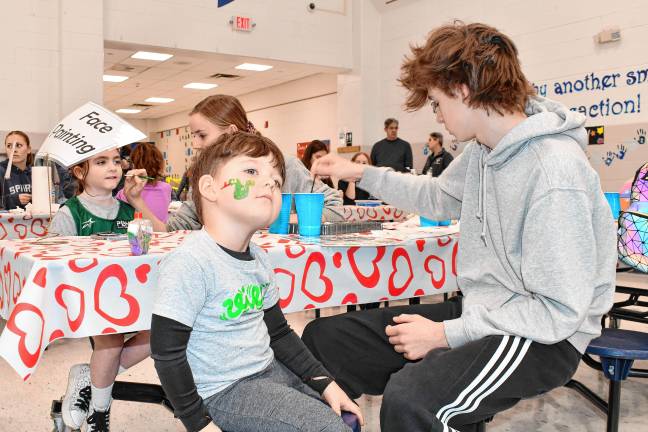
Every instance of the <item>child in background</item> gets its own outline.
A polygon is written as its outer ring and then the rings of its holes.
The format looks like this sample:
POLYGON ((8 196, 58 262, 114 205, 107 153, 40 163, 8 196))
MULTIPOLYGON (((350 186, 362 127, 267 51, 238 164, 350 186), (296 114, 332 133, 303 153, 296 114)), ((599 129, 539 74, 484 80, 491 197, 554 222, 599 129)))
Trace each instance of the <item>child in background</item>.
MULTIPOLYGON (((158 180, 164 178, 164 159, 162 153, 152 143, 140 143, 135 148, 131 154, 131 160, 133 168, 146 170, 147 174, 153 180, 148 180, 141 194, 142 198, 146 203, 148 207, 160 221, 166 222, 168 218, 168 210, 171 199, 172 188, 168 183, 158 180)), ((123 189, 117 193, 116 198, 122 201, 128 202, 123 189)))
MULTIPOLYGON (((149 331, 144 331, 136 334, 125 343, 123 334, 116 334, 93 336, 94 348, 89 364, 77 364, 70 369, 67 391, 63 399, 62 414, 65 424, 72 429, 79 429, 87 419, 88 431, 95 432, 108 432, 112 389, 116 375, 150 356, 149 339, 149 331)), ((49 228, 50 232, 65 236, 86 236, 101 232, 126 233, 128 222, 133 219, 134 209, 126 203, 116 200, 112 195, 112 191, 117 185, 122 175, 119 152, 115 149, 105 151, 73 167, 72 174, 78 181, 79 190, 78 195, 68 200, 55 215, 49 228)), ((139 177, 129 177, 125 182, 134 184, 130 187, 143 189, 144 183, 139 177)), ((133 174, 147 174, 142 170, 135 170, 133 174)))
POLYGON ((288 325, 278 303, 279 297, 272 270, 263 251, 249 241, 256 230, 267 226, 277 217, 281 204, 281 189, 285 178, 284 157, 273 142, 256 134, 239 132, 223 135, 213 144, 203 149, 193 165, 192 192, 197 213, 203 228, 189 236, 181 246, 167 256, 161 264, 158 286, 154 302, 151 330, 152 357, 164 390, 175 409, 175 413, 189 431, 218 431, 217 423, 225 430, 282 432, 289 431, 350 431, 339 416, 342 408, 362 418, 359 407, 352 402, 333 380, 330 374, 312 355, 288 325))

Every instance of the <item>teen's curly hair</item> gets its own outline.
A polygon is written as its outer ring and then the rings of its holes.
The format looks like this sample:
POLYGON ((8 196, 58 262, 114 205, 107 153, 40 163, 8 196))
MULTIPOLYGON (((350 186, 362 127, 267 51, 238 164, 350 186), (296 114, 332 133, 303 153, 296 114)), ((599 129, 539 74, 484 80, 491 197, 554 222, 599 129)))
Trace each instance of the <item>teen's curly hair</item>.
POLYGON ((427 103, 429 89, 433 87, 452 97, 456 97, 456 91, 464 83, 470 91, 466 101, 471 108, 482 108, 488 112, 492 110, 500 114, 523 112, 528 98, 534 95, 535 91, 522 72, 517 49, 511 39, 491 26, 479 23, 465 24, 459 20, 451 24, 442 26, 430 32, 424 46, 411 46, 412 55, 406 58, 401 68, 400 82, 409 92, 405 105, 409 111, 418 110, 427 103))

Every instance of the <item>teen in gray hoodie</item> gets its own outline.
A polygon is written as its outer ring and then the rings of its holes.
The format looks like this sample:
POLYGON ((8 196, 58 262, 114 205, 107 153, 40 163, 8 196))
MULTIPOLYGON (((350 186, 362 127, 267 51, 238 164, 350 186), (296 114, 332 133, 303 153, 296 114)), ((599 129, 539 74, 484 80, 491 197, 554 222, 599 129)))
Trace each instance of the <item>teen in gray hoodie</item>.
POLYGON ((384 393, 381 415, 381 430, 473 430, 476 423, 518 402, 566 383, 574 373, 589 341, 600 334, 602 317, 611 307, 614 290, 616 255, 614 226, 611 211, 603 196, 598 175, 590 165, 584 151, 587 142, 583 117, 559 104, 533 95, 533 90, 521 71, 514 45, 508 37, 487 25, 455 23, 432 31, 425 46, 413 49, 413 57, 405 62, 401 81, 410 92, 407 107, 418 110, 429 99, 439 122, 461 141, 476 139, 438 178, 407 176, 382 168, 358 166, 331 155, 318 160, 311 172, 346 179, 361 178, 359 186, 388 203, 433 219, 460 219, 461 230, 457 260, 457 281, 464 297, 440 304, 408 306, 355 313, 313 321, 304 331, 305 342, 350 396, 384 393))

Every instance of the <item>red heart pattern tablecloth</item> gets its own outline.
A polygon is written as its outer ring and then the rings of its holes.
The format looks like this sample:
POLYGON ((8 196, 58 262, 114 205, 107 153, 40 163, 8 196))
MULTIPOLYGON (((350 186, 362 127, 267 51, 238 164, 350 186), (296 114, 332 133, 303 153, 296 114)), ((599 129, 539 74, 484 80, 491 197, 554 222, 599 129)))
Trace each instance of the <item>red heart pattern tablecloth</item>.
MULTIPOLYGON (((8 321, 0 339, 0 354, 26 381, 36 368, 47 345, 56 339, 145 330, 149 328, 153 296, 161 258, 183 241, 188 231, 155 234, 148 256, 131 256, 127 241, 98 240, 88 237, 61 237, 0 242, 0 315, 8 321)), ((458 243, 455 237, 426 238, 407 241, 393 246, 359 247, 324 247, 266 233, 259 233, 252 240, 268 253, 280 294, 280 305, 286 313, 309 309, 412 297, 456 290, 455 261, 458 243)))

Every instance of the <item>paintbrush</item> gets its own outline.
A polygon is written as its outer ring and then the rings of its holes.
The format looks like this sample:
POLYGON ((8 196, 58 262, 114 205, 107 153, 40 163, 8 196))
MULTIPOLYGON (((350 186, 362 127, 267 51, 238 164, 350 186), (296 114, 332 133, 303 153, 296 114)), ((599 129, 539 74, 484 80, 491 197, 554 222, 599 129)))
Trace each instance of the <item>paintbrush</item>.
POLYGON ((126 177, 134 177, 134 176, 138 177, 142 179, 151 180, 156 180, 156 178, 148 176, 140 175, 131 174, 127 174, 123 176, 126 177))
POLYGON ((314 189, 315 181, 317 176, 313 176, 312 185, 310 193, 313 193, 314 189))

